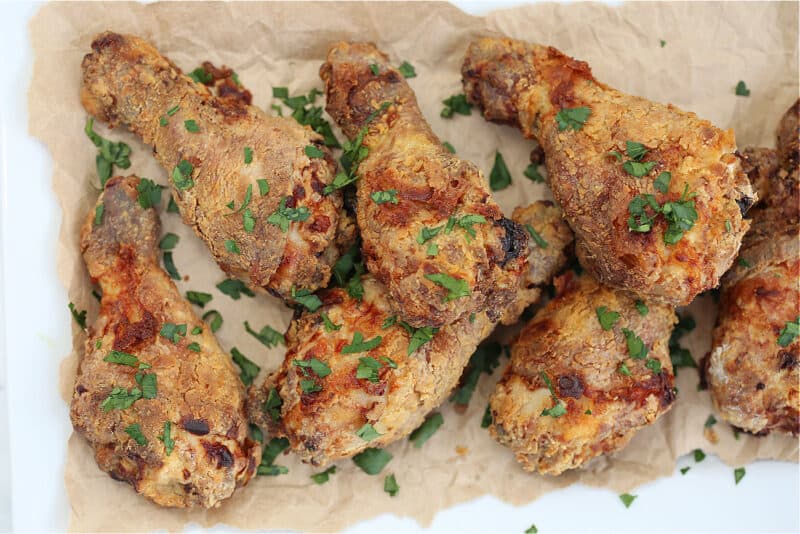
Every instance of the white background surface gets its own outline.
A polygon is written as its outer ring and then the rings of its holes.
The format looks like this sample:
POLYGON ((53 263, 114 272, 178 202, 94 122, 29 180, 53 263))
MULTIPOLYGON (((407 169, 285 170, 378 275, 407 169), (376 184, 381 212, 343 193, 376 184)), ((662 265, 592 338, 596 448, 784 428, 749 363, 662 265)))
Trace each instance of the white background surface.
MULTIPOLYGON (((27 135, 27 91, 31 70, 32 54, 28 40, 27 22, 38 6, 28 3, 1 3, 0 8, 0 48, 2 52, 0 126, 0 531, 62 531, 67 528, 68 508, 62 480, 67 436, 70 431, 67 405, 58 397, 57 382, 60 361, 69 352, 71 327, 66 294, 56 276, 55 261, 61 214, 50 186, 52 162, 41 144, 27 135)), ((699 465, 687 457, 678 460, 678 467, 691 466, 690 472, 643 486, 634 492, 639 498, 626 510, 616 495, 608 491, 575 486, 550 494, 519 509, 487 496, 439 513, 430 527, 431 531, 464 532, 522 532, 534 523, 541 532, 621 532, 800 531, 800 472, 796 464, 760 462, 747 466, 747 476, 735 486, 732 469, 710 456, 699 465)), ((407 532, 421 529, 413 520, 386 515, 350 528, 350 533, 407 532)), ((473 13, 486 12, 489 2, 455 2, 473 13)), ((520 2, 504 1, 503 6, 520 2)), ((63 135, 83 135, 79 131, 63 135)))

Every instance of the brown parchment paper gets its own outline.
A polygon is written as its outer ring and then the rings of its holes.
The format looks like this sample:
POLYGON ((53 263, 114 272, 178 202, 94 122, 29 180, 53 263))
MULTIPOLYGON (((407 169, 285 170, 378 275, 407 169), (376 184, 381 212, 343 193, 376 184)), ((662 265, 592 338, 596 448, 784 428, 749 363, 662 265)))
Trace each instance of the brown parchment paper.
MULTIPOLYGON (((507 214, 517 205, 550 196, 545 185, 530 182, 522 176, 532 144, 511 128, 489 124, 474 112, 471 117, 439 118, 442 98, 461 91, 459 67, 469 39, 494 32, 551 45, 590 63, 599 79, 622 90, 689 109, 723 127, 735 128, 739 146, 772 146, 777 120, 798 95, 798 16, 796 3, 669 3, 627 4, 617 7, 595 4, 538 4, 472 17, 445 3, 152 3, 57 3, 44 6, 30 23, 35 62, 29 96, 30 132, 45 143, 53 156, 53 187, 64 213, 57 253, 58 272, 72 300, 93 320, 98 308, 77 247, 79 226, 98 193, 94 159, 96 149, 82 133, 86 117, 79 101, 80 64, 94 34, 106 29, 135 33, 149 40, 187 71, 206 59, 233 67, 254 95, 254 103, 269 110, 272 86, 288 86, 292 95, 322 86, 316 74, 330 42, 341 39, 374 41, 398 63, 409 60, 419 75, 411 81, 424 112, 441 138, 454 144, 460 156, 476 162, 488 176, 497 149, 502 152, 514 179, 512 186, 496 195, 507 214), (735 97, 733 89, 741 78, 752 91, 750 98, 735 97)), ((786 437, 738 437, 723 423, 715 424, 716 444, 703 435, 703 423, 712 412, 707 392, 697 392, 697 371, 682 369, 676 381, 680 391, 675 407, 655 425, 639 433, 622 453, 595 461, 588 469, 556 478, 525 474, 517 465, 509 451, 495 444, 480 424, 487 397, 500 373, 483 377, 466 413, 457 413, 448 402, 441 408, 446 424, 419 450, 404 440, 388 448, 394 457, 382 474, 394 473, 402 490, 394 499, 382 491, 383 476, 367 476, 349 461, 342 461, 328 483, 318 487, 308 478, 315 470, 284 454, 277 462, 290 468, 287 476, 257 478, 214 511, 191 512, 158 508, 98 470, 87 444, 74 433, 69 439, 64 480, 72 508, 71 529, 80 531, 175 530, 190 522, 206 526, 221 523, 242 528, 331 531, 386 512, 412 517, 424 525, 441 509, 489 493, 516 504, 526 503, 545 493, 578 481, 622 492, 675 471, 675 458, 699 447, 736 466, 761 458, 797 461, 798 440, 786 437)), ((263 367, 259 380, 282 360, 282 347, 267 350, 244 332, 244 319, 257 328, 267 324, 282 330, 291 314, 278 300, 265 296, 234 301, 214 288, 224 277, 200 241, 173 214, 165 213, 166 193, 161 204, 163 231, 180 235, 174 261, 184 278, 178 288, 210 292, 215 297, 205 308, 220 310, 226 322, 217 334, 224 348, 237 347, 263 367)), ((688 309, 699 325, 683 342, 698 360, 708 351, 715 310, 711 297, 701 297, 688 309)), ((134 135, 97 126, 99 133, 129 143, 133 150, 131 171, 166 185, 166 175, 134 135)), ((63 360, 61 391, 68 401, 84 336, 76 327, 72 352, 63 360)))

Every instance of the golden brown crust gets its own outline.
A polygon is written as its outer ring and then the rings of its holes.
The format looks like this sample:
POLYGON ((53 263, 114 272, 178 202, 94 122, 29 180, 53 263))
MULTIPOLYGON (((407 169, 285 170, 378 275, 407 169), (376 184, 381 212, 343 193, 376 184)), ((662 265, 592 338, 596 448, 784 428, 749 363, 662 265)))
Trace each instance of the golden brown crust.
POLYGON ((249 394, 248 409, 251 419, 260 425, 288 438, 292 449, 306 462, 321 465, 352 456, 369 447, 383 447, 407 435, 422 423, 425 416, 443 401, 457 383, 466 364, 480 341, 490 333, 495 323, 484 313, 477 314, 473 321, 464 318, 439 330, 428 342, 409 355, 410 327, 401 325, 399 318, 394 325, 383 328, 383 324, 392 314, 386 290, 371 274, 362 278, 364 292, 363 301, 354 300, 344 289, 328 289, 319 293, 324 305, 315 313, 305 312, 291 322, 286 336, 287 352, 283 365, 259 387, 252 386, 249 394), (356 331, 360 333, 365 341, 381 336, 380 344, 367 352, 344 354, 344 347, 352 343, 356 331), (280 422, 275 422, 263 408, 271 387, 276 388, 283 402, 280 422), (312 371, 307 376, 293 361, 307 361, 314 357, 332 369, 329 375, 319 379, 312 371), (356 375, 361 358, 372 358, 381 364, 374 382, 356 375), (355 433, 366 424, 371 424, 380 436, 367 442, 355 433), (300 382, 309 378, 321 387, 319 392, 304 393, 300 382), (322 313, 341 329, 327 332, 322 313))
POLYGON ((525 268, 525 233, 520 227, 505 217, 490 195, 481 172, 471 163, 461 160, 443 148, 420 112, 413 92, 399 72, 390 66, 387 56, 368 43, 338 43, 329 48, 328 59, 319 72, 326 84, 328 111, 351 140, 371 117, 363 143, 370 151, 359 167, 357 218, 363 241, 363 253, 368 269, 388 288, 393 308, 411 325, 441 327, 473 312, 502 309, 510 302, 518 288, 519 277, 525 268), (448 291, 427 276, 440 273, 467 283, 469 295, 447 301, 448 291), (374 192, 397 191, 397 203, 377 203, 370 198, 374 192), (466 216, 479 219, 466 228, 450 222, 466 216), (438 234, 423 243, 422 228, 438 229, 438 234), (431 244, 439 249, 434 253, 428 251, 431 244), (391 103, 381 112, 382 103, 391 103))
POLYGON ((753 224, 744 241, 737 264, 724 276, 719 315, 713 335, 712 349, 704 369, 715 408, 726 421, 747 431, 761 435, 774 431, 797 435, 800 431, 800 337, 783 347, 777 341, 787 322, 796 321, 800 315, 800 216, 800 187, 798 145, 798 102, 786 112, 778 128, 778 167, 767 177, 765 189, 769 193, 753 212, 753 224))
POLYGON ((530 238, 529 244, 528 267, 522 278, 521 286, 514 301, 510 304, 501 320, 501 324, 508 325, 516 323, 523 311, 529 306, 538 302, 541 296, 542 286, 548 284, 555 275, 567 262, 567 255, 574 239, 574 235, 562 215, 561 209, 551 201, 536 201, 529 205, 515 208, 512 215, 513 220, 526 228, 530 238), (534 238, 528 227, 535 231, 543 243, 534 238))
POLYGON ((511 448, 524 469, 552 475, 583 465, 594 457, 622 449, 639 429, 652 423, 670 408, 674 399, 672 367, 668 352, 668 339, 676 317, 672 308, 649 302, 647 315, 643 316, 637 311, 634 300, 623 293, 601 285, 588 275, 578 277, 570 272, 556 279, 558 295, 525 326, 511 348, 511 362, 490 399, 493 423, 489 431, 498 442, 511 448), (645 359, 630 358, 622 328, 627 328, 639 336, 649 349, 645 359), (598 320, 596 310, 600 305, 619 313, 620 317, 612 330, 603 330, 598 320), (544 379, 545 374, 550 381, 555 395, 567 410, 559 417, 542 414, 543 410, 551 409, 555 403, 544 379), (647 365, 652 358, 660 362, 661 372, 657 373, 647 365), (622 363, 629 369, 630 377, 619 372, 622 363))
POLYGON ((101 285, 103 294, 99 316, 88 331, 85 353, 80 362, 71 407, 71 418, 76 431, 85 437, 93 447, 98 465, 115 479, 129 482, 140 494, 162 506, 211 508, 232 495, 236 487, 246 484, 255 471, 261 447, 247 438, 248 425, 244 409, 244 390, 230 358, 221 350, 209 328, 198 318, 167 275, 158 265, 157 246, 159 223, 154 209, 142 210, 137 201, 138 177, 110 179, 97 204, 104 207, 100 224, 95 224, 95 209, 89 215, 81 231, 81 247, 90 276, 101 285), (103 403, 115 388, 144 388, 136 379, 137 373, 156 376, 156 398, 141 398, 125 409, 103 410, 103 403), (113 349, 130 354, 150 367, 143 368, 104 361, 113 349), (175 343, 158 334, 165 323, 186 324, 186 336, 175 343), (174 448, 168 455, 164 442, 160 438, 168 421, 174 448), (139 444, 125 430, 137 423, 147 443, 139 444), (194 327, 202 327, 202 333, 190 334, 194 327), (190 343, 197 343, 199 353, 189 348, 190 343))
POLYGON ((481 39, 470 44, 462 70, 465 91, 469 100, 482 108, 486 119, 518 124, 526 136, 536 139, 545 151, 549 184, 576 236, 576 251, 582 264, 606 284, 633 292, 643 298, 673 305, 687 305, 699 292, 715 287, 735 257, 749 223, 742 216, 755 198, 737 157, 733 132, 720 130, 691 113, 621 93, 595 80, 587 64, 570 58, 553 48, 507 39, 481 39), (658 217, 651 231, 642 234, 628 230, 629 203, 638 194, 654 194, 659 203, 679 200, 687 183, 698 215, 693 227, 674 245, 666 245, 662 237, 667 225, 663 217, 658 217), (647 176, 639 179, 629 174, 609 152, 625 153, 627 140, 642 143, 648 150, 645 160, 657 163, 647 176), (555 116, 562 108, 589 107, 591 114, 580 130, 559 130, 555 116), (656 191, 652 180, 665 170, 672 175, 667 194, 656 191))
POLYGON ((155 156, 171 177, 180 161, 185 160, 193 165, 193 186, 182 190, 171 180, 173 195, 183 218, 207 244, 220 266, 227 274, 286 297, 293 286, 314 290, 327 284, 330 276, 330 248, 334 238, 341 201, 340 194, 322 195, 324 186, 332 181, 336 164, 318 134, 288 118, 270 117, 237 95, 214 97, 206 87, 193 81, 151 45, 137 37, 106 32, 98 36, 92 44, 93 52, 84 57, 81 100, 88 113, 113 125, 124 124, 154 148, 155 156), (288 208, 307 208, 310 214, 305 221, 291 223, 287 233, 266 220, 278 208, 283 198, 288 208), (251 198, 247 207, 255 220, 253 232, 245 231, 242 207, 249 187, 251 198), (323 152, 324 158, 311 158, 304 151, 310 144, 323 152), (261 196, 258 179, 267 179, 270 193, 261 196), (229 240, 235 241, 241 254, 228 251, 224 243, 229 240), (183 123, 194 119, 200 132, 189 132, 183 123), (252 149, 252 163, 245 163, 245 147, 252 149), (171 115, 166 114, 176 106, 180 108, 171 115), (226 207, 232 200, 236 209, 226 207))

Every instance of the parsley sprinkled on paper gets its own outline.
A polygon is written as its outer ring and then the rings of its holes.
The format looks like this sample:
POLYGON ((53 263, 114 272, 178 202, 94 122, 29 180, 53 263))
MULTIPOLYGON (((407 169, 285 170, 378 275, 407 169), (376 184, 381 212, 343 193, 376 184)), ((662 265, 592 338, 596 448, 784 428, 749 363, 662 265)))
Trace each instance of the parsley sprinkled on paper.
POLYGON ((284 335, 267 324, 257 332, 251 328, 248 321, 244 321, 245 330, 254 337, 267 348, 271 348, 280 344, 285 344, 285 340, 284 335))
POLYGON ((352 458, 353 462, 366 473, 370 475, 378 474, 391 460, 393 456, 385 450, 376 448, 368 448, 356 455, 352 458))
MULTIPOLYGON (((292 110, 291 117, 295 119, 299 124, 309 126, 315 131, 323 136, 325 145, 331 148, 340 148, 340 145, 334 134, 328 121, 322 117, 323 109, 321 106, 315 106, 316 97, 321 93, 318 89, 314 88, 306 95, 302 95, 290 97, 286 87, 273 87, 273 97, 280 99, 283 104, 292 110)), ((277 110, 282 117, 282 110, 279 105, 273 105, 272 108, 277 110)))
POLYGON ((87 310, 78 310, 74 304, 71 301, 68 305, 71 314, 76 323, 80 326, 81 329, 86 329, 86 320, 87 310))
POLYGON ((630 507, 633 502, 633 501, 639 496, 626 493, 618 496, 626 508, 630 508, 630 507))
POLYGON ((694 461, 698 463, 703 461, 706 457, 705 453, 700 449, 695 449, 693 452, 694 461))
POLYGON ((208 293, 201 292, 195 291, 186 291, 186 297, 189 302, 203 308, 206 304, 212 300, 212 295, 208 293))
POLYGON ((492 191, 498 191, 507 188, 512 182, 512 178, 502 155, 499 151, 496 151, 494 163, 490 175, 490 187, 492 191))
POLYGON ((274 462, 281 453, 289 447, 289 442, 287 438, 272 438, 268 444, 263 447, 261 462, 257 469, 257 475, 264 476, 276 476, 288 473, 288 469, 284 466, 275 465, 274 462))
POLYGON ((257 376, 260 371, 260 367, 249 359, 240 351, 235 346, 231 350, 231 355, 234 362, 240 369, 240 380, 247 386, 249 386, 257 376))
POLYGON ((407 79, 416 77, 416 72, 414 67, 407 61, 403 61, 401 65, 398 67, 398 71, 400 72, 403 77, 407 79))
POLYGON ((735 469, 734 470, 734 474, 735 484, 738 485, 740 481, 745 477, 746 471, 744 467, 740 467, 735 469))
POLYGON ((421 448, 427 440, 429 440, 433 435, 444 423, 444 419, 441 413, 438 412, 431 415, 416 429, 410 434, 409 439, 414 445, 415 448, 421 448))
POLYGON ((462 378, 459 385, 452 395, 450 400, 456 404, 465 406, 468 405, 475 390, 482 372, 491 375, 500 363, 499 359, 503 350, 498 342, 485 342, 480 345, 472 355, 466 368, 462 374, 462 378))
POLYGON ((235 300, 239 300, 242 294, 252 297, 256 294, 246 286, 242 281, 234 279, 227 279, 216 285, 216 286, 219 291, 235 300))
POLYGON ((89 116, 84 130, 87 136, 98 149, 98 153, 96 157, 96 168, 100 182, 101 187, 103 187, 112 175, 114 165, 125 170, 130 167, 130 163, 129 156, 131 152, 130 146, 123 142, 113 142, 98 135, 93 129, 94 119, 89 116))
POLYGON ((481 422, 481 428, 487 428, 493 423, 493 418, 490 405, 487 403, 481 422))
POLYGON ((145 178, 141 178, 139 183, 137 186, 137 200, 140 206, 144 209, 160 205, 161 193, 164 188, 163 186, 156 184, 152 180, 145 178))
POLYGON ((531 163, 526 168, 523 173, 525 177, 526 177, 535 183, 544 183, 544 178, 541 174, 538 169, 538 165, 531 163))
POLYGON ((735 95, 737 96, 750 97, 750 89, 746 85, 744 81, 740 80, 735 87, 735 95))
POLYGON ((216 310, 211 310, 202 315, 202 320, 209 324, 212 332, 213 333, 217 332, 222 325, 223 319, 220 313, 216 310))
POLYGON ((673 329, 668 343, 671 361, 674 369, 674 373, 677 377, 679 367, 698 367, 690 351, 684 348, 680 344, 680 339, 686 334, 694 329, 696 324, 692 316, 688 315, 679 316, 679 322, 673 329))
POLYGON ((314 474, 310 475, 310 477, 314 483, 320 485, 328 482, 331 475, 336 473, 336 466, 334 465, 319 473, 314 474))
POLYGON ((467 100, 465 94, 457 94, 449 97, 441 102, 444 106, 439 115, 443 118, 452 118, 455 113, 467 116, 467 115, 471 115, 471 111, 472 105, 467 100))
POLYGON ((367 423, 362 426, 357 432, 356 430, 356 435, 365 441, 371 441, 381 436, 375 429, 372 424, 367 423))
POLYGON ((176 268, 174 262, 172 252, 168 251, 163 253, 163 258, 164 268, 169 275, 171 279, 176 280, 181 280, 181 277, 176 268))
POLYGON ((390 474, 385 477, 384 484, 384 491, 392 497, 396 496, 399 492, 399 485, 398 485, 394 474, 390 474))
POLYGON ((456 151, 452 144, 447 141, 443 141, 445 142, 442 142, 442 146, 449 152, 452 154, 456 154, 456 151))

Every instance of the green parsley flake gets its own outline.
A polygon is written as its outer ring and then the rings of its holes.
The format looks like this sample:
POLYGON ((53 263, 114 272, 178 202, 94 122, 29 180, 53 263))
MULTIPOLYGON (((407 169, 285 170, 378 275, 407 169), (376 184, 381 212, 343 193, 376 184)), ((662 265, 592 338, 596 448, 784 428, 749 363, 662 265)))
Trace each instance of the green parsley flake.
POLYGON ((526 168, 523 173, 525 177, 526 177, 535 183, 544 183, 544 178, 541 174, 538 169, 538 165, 531 163, 526 168))
POLYGON ((341 354, 355 354, 369 351, 377 347, 382 342, 382 336, 377 336, 370 340, 365 341, 361 332, 357 331, 353 334, 353 339, 351 343, 344 346, 341 350, 341 354))
POLYGON ((735 88, 735 95, 737 96, 750 97, 750 89, 748 89, 744 81, 740 80, 737 84, 735 88))
POLYGON ((68 305, 71 314, 76 323, 80 326, 81 329, 86 329, 86 319, 87 311, 85 310, 79 311, 71 301, 68 305))
POLYGON ((135 423, 125 428, 124 430, 137 444, 142 446, 147 445, 148 441, 143 434, 139 423, 135 423))
POLYGON ((398 71, 400 72, 403 77, 407 79, 416 77, 416 72, 414 67, 407 61, 403 61, 401 65, 398 67, 398 71))
POLYGON ((441 118, 452 118, 455 113, 467 116, 467 115, 471 115, 471 111, 472 105, 468 102, 465 94, 457 94, 449 97, 442 101, 444 107, 440 113, 441 118))
POLYGON ((187 345, 187 349, 197 353, 201 352, 201 348, 198 342, 193 342, 187 345))
POLYGON ((100 182, 101 187, 104 187, 106 183, 113 173, 114 166, 124 169, 130 168, 130 161, 129 156, 131 152, 130 146, 123 142, 113 142, 98 135, 93 129, 94 119, 89 116, 84 130, 87 136, 98 149, 98 153, 95 158, 96 168, 100 182))
POLYGON ((460 298, 470 296, 471 292, 466 281, 452 277, 444 273, 435 273, 433 274, 425 274, 424 276, 436 284, 446 289, 449 293, 442 299, 445 303, 460 298))
POLYGON ((800 316, 798 315, 794 321, 786 321, 784 328, 780 332, 777 341, 778 345, 782 347, 786 347, 791 344, 798 335, 800 335, 800 316))
POLYGON ((371 357, 361 357, 359 360, 359 364, 357 368, 356 377, 358 379, 366 379, 376 384, 379 380, 379 371, 382 365, 379 361, 371 357))
POLYGON ((253 151, 251 147, 247 146, 243 148, 244 158, 244 163, 248 165, 252 163, 253 159, 253 151))
POLYGON ((623 504, 624 504, 626 508, 630 508, 630 507, 633 502, 633 501, 639 496, 626 493, 618 496, 623 504))
POLYGON ((191 133, 197 133, 201 130, 200 129, 195 120, 191 119, 184 121, 184 125, 186 130, 191 133))
POLYGON ((636 300, 635 305, 636 308, 640 316, 645 316, 648 314, 649 310, 646 304, 641 300, 636 300))
POLYGON ((171 435, 171 422, 168 421, 164 423, 163 431, 161 435, 156 437, 163 442, 165 449, 166 456, 170 456, 174 448, 175 442, 171 435))
POLYGON ((575 131, 580 131, 591 114, 591 110, 587 107, 578 107, 574 108, 564 108, 559 111, 556 116, 556 120, 559 132, 569 129, 575 131))
POLYGON ((595 311, 599 322, 603 330, 608 331, 612 329, 615 323, 619 320, 620 316, 618 312, 609 310, 606 306, 599 306, 595 311))
POLYGON ((548 248, 549 244, 530 224, 525 224, 524 226, 531 237, 538 247, 544 249, 548 248))
POLYGON ((492 191, 497 191, 505 189, 512 183, 512 179, 503 157, 499 151, 496 151, 494 163, 490 175, 490 187, 492 191))
POLYGON ((623 169, 629 174, 635 177, 639 178, 644 176, 648 174, 655 166, 657 162, 640 162, 629 160, 631 161, 626 161, 623 165, 623 169))
POLYGON ((239 300, 242 294, 252 297, 256 294, 246 286, 242 281, 233 279, 227 279, 216 285, 218 290, 235 300, 239 300))
POLYGON ((136 401, 142 398, 142 391, 137 387, 132 388, 129 392, 126 388, 114 387, 106 399, 102 402, 101 407, 104 412, 107 412, 113 410, 123 410, 129 408, 136 401))
POLYGON ((654 184, 655 189, 662 193, 667 193, 669 189, 669 185, 671 180, 671 172, 666 171, 659 174, 657 178, 655 179, 654 184))
POLYGON ((274 347, 280 344, 285 344, 285 340, 284 335, 267 324, 257 332, 251 328, 248 321, 245 321, 244 324, 246 331, 258 340, 263 345, 268 348, 274 347))
POLYGON ((660 374, 662 370, 662 366, 660 360, 650 358, 646 362, 645 366, 649 369, 655 374, 660 374))
POLYGON ((231 253, 239 255, 241 252, 236 242, 236 241, 229 239, 224 242, 224 245, 227 251, 231 253))
POLYGON ((334 465, 323 471, 322 472, 310 475, 310 477, 314 483, 320 485, 328 482, 331 475, 336 473, 336 466, 334 465))
POLYGON ((439 330, 439 328, 431 327, 428 326, 414 329, 410 339, 407 351, 407 355, 410 355, 424 345, 432 340, 434 336, 439 330))
POLYGON ((253 381, 257 376, 260 371, 260 367, 249 359, 240 351, 234 346, 231 350, 231 355, 234 362, 240 369, 240 378, 246 387, 247 386, 251 385, 253 381))
POLYGON ((164 187, 146 178, 141 178, 139 183, 137 186, 137 200, 142 209, 148 209, 160 204, 162 190, 164 187))
POLYGON ((700 449, 695 449, 693 452, 693 456, 696 463, 702 462, 706 457, 705 453, 700 449))
POLYGON ((189 302, 203 308, 206 304, 212 300, 212 295, 207 293, 195 291, 186 291, 186 297, 189 302))
POLYGON ((429 440, 432 436, 444 423, 444 419, 441 413, 438 412, 431 415, 416 429, 410 434, 409 439, 414 445, 415 448, 421 448, 427 440, 429 440))
POLYGON ((325 331, 328 332, 337 331, 341 329, 342 325, 336 324, 331 320, 327 313, 321 311, 320 315, 323 320, 325 331))
POLYGON ((179 237, 175 234, 171 233, 168 233, 163 236, 158 245, 161 250, 173 250, 179 241, 179 237))
POLYGON ((442 146, 449 152, 452 154, 456 154, 456 151, 452 144, 447 141, 443 141, 445 142, 442 142, 442 146))
POLYGON ((310 158, 324 158, 324 152, 317 147, 313 145, 307 145, 304 149, 305 154, 310 158))
POLYGON ((217 332, 222 325, 223 321, 222 315, 216 310, 211 310, 202 315, 202 320, 209 324, 212 332, 213 333, 217 332))
POLYGON ((490 405, 487 403, 481 422, 481 428, 487 428, 493 423, 493 418, 490 405))
POLYGON ((362 426, 357 432, 356 430, 356 435, 363 440, 368 442, 373 440, 381 436, 375 429, 371 424, 367 423, 362 426))
POLYGON ((322 303, 319 297, 307 289, 298 289, 294 286, 291 287, 291 298, 296 302, 311 312, 314 312, 321 307, 322 303))
POLYGON ((690 469, 690 468, 691 467, 687 466, 680 469, 680 471, 681 475, 685 475, 690 469))
POLYGON ((623 375, 626 376, 630 377, 631 375, 630 371, 625 363, 621 363, 618 369, 618 372, 623 375))
POLYGON ((398 191, 394 189, 389 190, 372 192, 370 195, 371 199, 378 205, 383 204, 389 202, 393 204, 398 204, 399 200, 397 196, 398 191))
POLYGON ((213 83, 213 76, 202 67, 198 67, 189 73, 189 77, 196 82, 205 85, 213 83))
POLYGON ((735 469, 734 470, 734 474, 735 484, 738 485, 740 481, 745 477, 746 471, 744 467, 740 467, 735 469))
POLYGON ((95 206, 94 226, 98 226, 102 225, 104 213, 104 203, 100 203, 95 206))
POLYGON ((304 206, 297 208, 287 208, 286 205, 288 197, 283 197, 278 208, 267 218, 267 222, 279 227, 283 233, 288 231, 290 222, 302 222, 308 219, 310 215, 310 212, 308 208, 304 206))
POLYGON ((163 259, 164 267, 171 279, 176 280, 181 280, 181 277, 176 268, 174 262, 172 252, 168 251, 163 253, 163 259))
POLYGON ((105 362, 129 366, 132 367, 139 367, 140 363, 139 359, 135 356, 131 354, 121 351, 111 350, 103 359, 105 362))
POLYGON ((392 497, 396 496, 399 491, 399 485, 398 485, 394 474, 390 474, 385 477, 384 484, 384 491, 392 497))
POLYGON ((630 356, 634 359, 641 359, 645 358, 649 350, 640 337, 631 330, 623 327, 622 331, 625 337, 628 351, 630 356))
POLYGON ((275 387, 271 387, 269 391, 268 396, 263 406, 263 411, 269 415, 272 421, 277 422, 281 420, 281 409, 283 402, 275 387))
POLYGON ((308 371, 309 369, 320 378, 323 378, 327 376, 332 372, 328 365, 316 358, 307 359, 307 360, 293 360, 293 365, 299 368, 304 375, 308 377, 308 371))
POLYGON ((147 399, 154 399, 157 395, 157 378, 155 374, 144 374, 140 372, 134 377, 141 387, 142 394, 142 398, 147 399))
POLYGON ((370 475, 377 475, 389 462, 394 457, 389 453, 383 449, 373 448, 368 448, 356 455, 352 458, 353 462, 366 473, 370 475))
POLYGON ((524 534, 538 534, 538 530, 536 526, 535 525, 531 525, 528 529, 525 530, 524 534))
POLYGON ((179 343, 180 339, 186 336, 187 329, 187 325, 183 324, 165 323, 162 327, 160 331, 160 335, 165 338, 176 344, 179 343))
POLYGON ((471 356, 467 366, 462 374, 462 378, 459 385, 452 395, 450 400, 454 403, 466 407, 469 403, 478 383, 480 377, 483 373, 491 375, 496 368, 500 365, 499 359, 502 353, 502 349, 499 343, 493 342, 487 342, 481 344, 471 356))
POLYGON ((268 444, 263 448, 261 462, 257 469, 257 475, 264 476, 276 476, 288 473, 288 469, 284 466, 275 465, 274 462, 281 453, 289 447, 289 442, 287 438, 272 438, 268 444))
POLYGON ((258 179, 257 182, 259 189, 260 194, 262 197, 269 193, 270 189, 268 181, 265 179, 258 179))
POLYGON ((379 71, 379 66, 376 64, 370 64, 369 67, 373 75, 379 75, 380 69, 379 71))
POLYGON ((188 160, 182 159, 174 169, 171 176, 174 184, 179 190, 188 190, 194 186, 194 182, 191 177, 194 167, 188 160))

